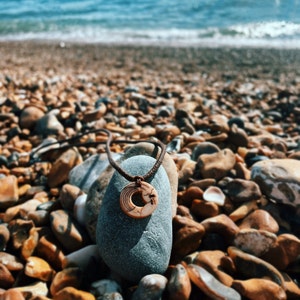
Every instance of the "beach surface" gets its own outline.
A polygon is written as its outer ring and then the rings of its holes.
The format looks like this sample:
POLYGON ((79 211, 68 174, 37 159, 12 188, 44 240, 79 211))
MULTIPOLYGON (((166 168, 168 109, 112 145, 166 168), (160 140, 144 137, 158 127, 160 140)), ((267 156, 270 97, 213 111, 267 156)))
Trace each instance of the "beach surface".
MULTIPOLYGON (((105 279, 112 279, 105 299, 133 299, 138 284, 140 294, 152 293, 144 283, 129 283, 112 276, 109 270, 93 250, 79 251, 95 244, 93 234, 85 228, 76 200, 84 192, 69 183, 68 173, 95 153, 105 153, 104 144, 96 144, 106 138, 102 133, 90 134, 79 142, 94 142, 93 146, 84 145, 53 153, 34 163, 30 159, 30 153, 47 139, 64 140, 89 130, 106 128, 113 132, 114 138, 140 139, 157 138, 167 145, 169 154, 175 162, 178 174, 177 211, 173 221, 173 248, 169 267, 165 274, 166 281, 153 277, 155 292, 160 291, 164 298, 197 299, 216 292, 221 298, 220 286, 212 284, 210 278, 198 280, 204 273, 195 268, 194 263, 206 269, 224 286, 225 295, 238 298, 235 293, 252 299, 260 290, 268 293, 267 299, 300 299, 299 278, 300 233, 299 228, 300 202, 299 195, 300 177, 296 171, 300 157, 300 99, 300 50, 292 49, 134 46, 53 42, 0 42, 0 275, 0 294, 8 296, 18 294, 19 299, 33 299, 29 295, 46 299, 80 296, 84 299, 103 299, 103 289, 98 282, 105 279), (250 172, 255 162, 281 160, 269 173, 274 173, 267 186, 259 176, 250 172), (189 279, 178 278, 179 263, 189 279), (285 172, 287 180, 275 177, 279 169, 285 172), (249 270, 242 270, 241 264, 255 266, 249 270), (274 189, 282 193, 277 199, 274 189), (93 259, 89 262, 84 259, 90 255, 93 259), (210 187, 218 187, 212 193, 210 187)), ((124 145, 112 146, 112 151, 123 153, 124 145)))

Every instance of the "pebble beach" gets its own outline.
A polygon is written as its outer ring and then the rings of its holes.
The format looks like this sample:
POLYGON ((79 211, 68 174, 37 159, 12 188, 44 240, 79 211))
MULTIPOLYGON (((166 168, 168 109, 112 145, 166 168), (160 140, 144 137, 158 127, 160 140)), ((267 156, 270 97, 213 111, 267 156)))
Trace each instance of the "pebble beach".
MULTIPOLYGON (((274 48, 227 48, 136 46, 25 41, 0 43, 0 299, 29 299, 33 300, 60 299, 167 299, 300 299, 300 134, 300 51, 296 49, 274 48), (137 282, 129 282, 114 276, 98 254, 92 229, 88 228, 83 206, 78 198, 89 192, 73 183, 78 179, 68 176, 74 168, 84 164, 92 155, 104 155, 106 135, 100 132, 87 132, 101 128, 109 130, 115 139, 143 140, 158 139, 166 145, 168 155, 175 165, 174 173, 177 177, 174 216, 172 222, 172 249, 170 262, 165 274, 149 274, 137 282), (35 150, 46 143, 70 139, 84 133, 71 147, 53 149, 40 154, 35 150)), ((122 154, 127 145, 115 144, 110 148, 113 153, 122 154)))

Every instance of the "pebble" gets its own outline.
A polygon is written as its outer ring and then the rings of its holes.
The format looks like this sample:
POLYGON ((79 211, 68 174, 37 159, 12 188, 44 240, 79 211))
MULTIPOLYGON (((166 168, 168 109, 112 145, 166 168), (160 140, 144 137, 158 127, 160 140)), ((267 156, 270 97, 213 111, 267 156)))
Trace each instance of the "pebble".
POLYGON ((277 239, 276 235, 267 231, 262 230, 250 229, 243 229, 238 232, 235 237, 233 242, 234 246, 235 246, 243 251, 254 255, 260 257, 267 253, 270 249, 274 247, 277 239))
POLYGON ((68 267, 59 272, 57 272, 52 281, 50 287, 50 292, 53 297, 55 297, 58 292, 62 290, 66 287, 72 287, 76 289, 80 286, 82 279, 82 273, 78 267, 68 267))
POLYGON ((30 130, 34 129, 37 122, 40 119, 44 116, 44 114, 43 110, 34 106, 28 106, 22 110, 20 117, 19 122, 20 127, 23 128, 30 129, 30 130))
POLYGON ((205 229, 204 226, 194 220, 187 217, 176 215, 173 219, 173 240, 172 257, 173 255, 172 261, 180 260, 184 257, 190 253, 195 251, 200 245, 203 237, 205 233, 205 229))
POLYGON ((171 272, 170 277, 167 284, 168 296, 170 299, 177 300, 188 300, 190 296, 192 288, 191 284, 186 268, 181 264, 177 264, 172 268, 171 272))
POLYGON ((0 224, 0 251, 5 251, 7 246, 7 244, 10 238, 10 232, 7 226, 7 224, 3 223, 5 224, 0 224))
POLYGON ((188 273, 191 280, 194 284, 204 292, 208 297, 212 297, 214 299, 226 300, 227 299, 238 300, 242 299, 241 298, 240 294, 235 290, 231 288, 224 285, 206 270, 198 265, 193 264, 189 264, 187 267, 188 273))
POLYGON ((9 271, 19 271, 23 269, 24 267, 24 266, 21 260, 17 257, 11 254, 4 252, 0 252, 0 263, 4 265, 9 271))
POLYGON ((244 297, 251 300, 255 300, 259 299, 264 300, 274 299, 283 300, 287 299, 287 296, 283 288, 278 285, 270 280, 264 279, 252 278, 254 279, 242 280, 234 280, 232 287, 235 289, 244 297))
MULTIPOLYGON (((80 188, 74 185, 68 184, 64 184, 61 189, 60 192, 59 199, 61 204, 64 209, 69 210, 73 210, 74 204, 78 196, 82 193, 80 188)), ((74 170, 74 169, 75 168, 71 169, 74 170)))
POLYGON ((16 177, 12 175, 11 175, 4 177, 0 178, 0 209, 4 209, 12 206, 16 204, 19 199, 18 188, 18 182, 16 177))
POLYGON ((81 156, 75 148, 71 148, 66 151, 58 157, 56 161, 54 162, 52 167, 48 176, 47 182, 50 188, 53 188, 58 186, 66 181, 67 181, 69 172, 77 165, 81 163, 82 162, 82 158, 81 156))
POLYGON ((6 266, 2 263, 0 263, 0 277, 1 279, 0 284, 0 288, 7 289, 12 287, 15 281, 15 279, 11 273, 6 266))
POLYGON ((222 206, 224 205, 226 196, 224 194, 221 189, 215 186, 210 186, 204 191, 203 195, 203 199, 209 202, 215 203, 220 206, 222 206))
POLYGON ((6 300, 25 300, 25 298, 21 292, 17 289, 16 288, 12 288, 7 290, 2 294, 1 295, 1 299, 6 300))
POLYGON ((36 131, 36 133, 46 137, 50 135, 56 135, 62 133, 64 130, 64 128, 62 124, 58 121, 57 117, 53 114, 47 114, 37 120, 34 130, 36 131))
POLYGON ((34 256, 30 256, 27 260, 24 271, 27 276, 41 280, 47 282, 47 281, 51 281, 55 273, 54 271, 48 263, 44 260, 38 257, 34 256))
POLYGON ((232 285, 233 279, 228 273, 233 273, 226 265, 224 262, 226 259, 226 254, 223 252, 219 250, 208 250, 204 251, 201 251, 197 253, 190 263, 198 265, 204 268, 223 284, 229 287, 232 285))
POLYGON ((107 295, 111 295, 115 293, 120 293, 122 292, 122 288, 121 287, 116 281, 108 279, 103 279, 93 282, 91 285, 91 290, 94 295, 98 298, 104 298, 105 296, 110 297, 107 295))
POLYGON ((239 226, 240 229, 244 229, 251 228, 255 229, 268 231, 272 233, 277 233, 279 229, 279 225, 269 212, 265 210, 261 209, 256 209, 248 215, 243 219, 239 226))
POLYGON ((237 178, 230 181, 227 184, 224 191, 229 198, 234 202, 243 202, 260 199, 262 195, 261 191, 258 185, 254 182, 250 180, 246 180, 237 178))
POLYGON ((167 284, 167 278, 162 275, 158 274, 150 274, 145 276, 140 280, 136 291, 133 293, 132 300, 157 300, 161 299, 162 296, 167 284))
POLYGON ((280 272, 273 266, 267 262, 253 255, 244 252, 236 247, 230 246, 228 249, 228 255, 233 261, 235 265, 236 269, 239 274, 245 278, 268 278, 275 283, 284 288, 284 280, 280 272))
POLYGON ((89 243, 89 238, 83 227, 76 222, 67 211, 63 210, 56 210, 50 213, 50 222, 53 233, 67 251, 70 252, 76 251, 85 246, 89 243))
POLYGON ((18 291, 22 293, 22 294, 34 299, 34 297, 45 297, 48 295, 49 291, 46 283, 41 281, 37 281, 29 285, 18 287, 14 287, 13 289, 18 291))
POLYGON ((68 286, 62 289, 54 295, 53 300, 75 300, 73 299, 80 300, 96 300, 95 296, 88 292, 81 290, 79 290, 73 287, 68 286))
POLYGON ((235 166, 236 160, 234 153, 229 149, 225 149, 218 152, 211 154, 203 154, 199 156, 197 163, 195 172, 199 171, 199 175, 203 178, 214 178, 218 180, 226 176, 229 171, 235 166))
POLYGON ((300 167, 300 161, 293 159, 272 159, 256 163, 252 168, 251 173, 251 178, 258 184, 265 195, 270 198, 277 202, 282 203, 296 207, 300 207, 300 200, 299 187, 300 175, 299 171, 300 167))
MULTIPOLYGON (((123 176, 115 172, 108 186, 103 200, 98 218, 97 227, 97 244, 102 258, 108 266, 122 277, 134 282, 138 281, 145 275, 153 273, 163 273, 166 271, 170 258, 172 243, 172 220, 171 191, 169 187, 169 180, 166 172, 162 165, 149 183, 157 190, 159 202, 157 207, 150 217, 144 218, 137 220, 128 216, 121 210, 119 202, 120 192, 128 182, 123 176)), ((135 156, 127 159, 121 164, 121 168, 133 176, 143 174, 149 171, 155 162, 154 159, 148 156, 135 156)))

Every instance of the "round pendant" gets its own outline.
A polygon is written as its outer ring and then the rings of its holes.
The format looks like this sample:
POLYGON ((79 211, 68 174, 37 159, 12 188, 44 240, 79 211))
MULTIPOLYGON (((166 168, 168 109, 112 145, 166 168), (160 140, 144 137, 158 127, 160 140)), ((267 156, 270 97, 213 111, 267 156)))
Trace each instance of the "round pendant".
POLYGON ((156 208, 158 203, 158 197, 157 192, 153 186, 142 180, 138 186, 135 182, 129 184, 122 189, 120 196, 120 205, 123 212, 127 215, 133 218, 144 218, 152 214, 156 208), (132 199, 134 195, 138 196, 142 199, 142 204, 146 204, 143 206, 139 206, 134 203, 132 199))

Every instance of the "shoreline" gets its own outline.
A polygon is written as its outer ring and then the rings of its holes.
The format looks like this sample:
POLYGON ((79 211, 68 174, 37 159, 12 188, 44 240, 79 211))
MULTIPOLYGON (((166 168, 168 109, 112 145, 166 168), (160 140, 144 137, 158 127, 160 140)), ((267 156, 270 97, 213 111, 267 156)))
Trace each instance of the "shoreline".
POLYGON ((234 76, 244 76, 268 78, 278 80, 279 73, 297 77, 300 73, 300 49, 252 48, 244 47, 240 48, 230 47, 219 48, 201 47, 179 47, 128 45, 89 44, 36 41, 9 42, 0 42, 0 52, 1 56, 0 67, 6 71, 16 67, 22 67, 34 70, 43 70, 52 68, 58 71, 96 71, 102 68, 120 69, 125 68, 131 70, 135 68, 149 69, 153 71, 170 70, 185 74, 203 72, 215 75, 219 72, 234 76))

